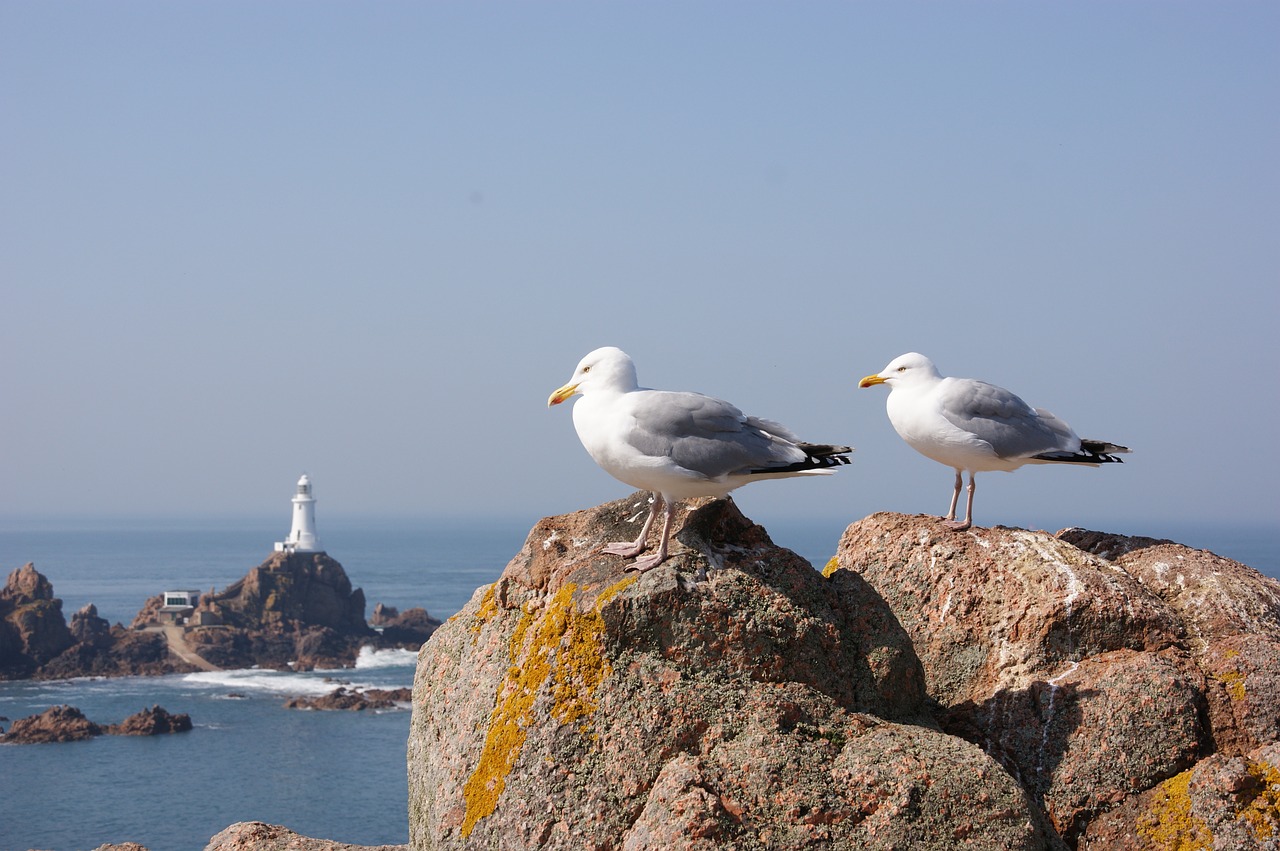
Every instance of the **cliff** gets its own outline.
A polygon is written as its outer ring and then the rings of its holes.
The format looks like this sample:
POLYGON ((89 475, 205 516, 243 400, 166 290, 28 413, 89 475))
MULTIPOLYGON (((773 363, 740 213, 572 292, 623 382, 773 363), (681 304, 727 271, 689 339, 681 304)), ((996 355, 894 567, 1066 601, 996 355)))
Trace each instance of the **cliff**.
POLYGON ((699 501, 681 509, 675 527, 675 558, 645 574, 626 573, 626 560, 599 553, 603 542, 632 539, 646 507, 640 496, 540 522, 495 584, 482 588, 420 650, 408 751, 410 838, 413 849, 501 847, 644 848, 1168 848, 1172 837, 1200 837, 1213 847, 1270 848, 1280 833, 1280 584, 1234 562, 1171 543, 1071 530, 1056 535, 1001 528, 948 532, 932 518, 877 514, 849 526, 823 576, 739 514, 731 501, 699 501))

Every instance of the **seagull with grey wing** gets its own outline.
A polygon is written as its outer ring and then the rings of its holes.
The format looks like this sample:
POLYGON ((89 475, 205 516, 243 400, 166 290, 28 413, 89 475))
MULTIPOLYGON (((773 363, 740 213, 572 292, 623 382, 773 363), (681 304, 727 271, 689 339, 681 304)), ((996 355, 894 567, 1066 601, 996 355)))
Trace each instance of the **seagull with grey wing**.
POLYGON ((580 360, 569 382, 550 395, 549 408, 579 394, 573 408, 573 424, 584 447, 600 467, 623 483, 652 493, 651 510, 636 540, 609 544, 603 551, 628 558, 640 555, 647 547, 647 535, 658 513, 666 509, 657 551, 635 561, 629 569, 645 571, 666 561, 675 501, 706 496, 721 498, 742 485, 761 479, 830 474, 835 467, 849 463, 850 447, 804 443, 781 424, 746 415, 729 402, 697 393, 656 390, 640 387, 632 358, 616 347, 601 347, 580 360))
POLYGON ((906 443, 923 455, 955 469, 954 490, 947 515, 943 518, 951 529, 963 530, 971 527, 976 472, 1012 471, 1026 464, 1066 463, 1092 466, 1123 461, 1116 455, 1130 452, 1129 448, 1102 441, 1079 438, 1069 425, 1045 409, 1034 409, 1014 393, 983 381, 942 376, 929 358, 914 352, 896 357, 880 373, 864 377, 859 383, 861 389, 885 383, 891 389, 885 406, 893 427, 906 443), (965 470, 970 474, 964 520, 954 520, 965 470))

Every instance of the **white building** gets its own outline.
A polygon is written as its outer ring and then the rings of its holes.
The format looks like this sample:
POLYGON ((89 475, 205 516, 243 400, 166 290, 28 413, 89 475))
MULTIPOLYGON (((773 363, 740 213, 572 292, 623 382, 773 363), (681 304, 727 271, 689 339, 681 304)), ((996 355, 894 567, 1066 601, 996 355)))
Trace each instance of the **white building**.
POLYGON ((275 544, 275 551, 280 552, 318 553, 324 551, 315 533, 315 515, 314 511, 315 501, 311 494, 311 484, 308 476, 303 474, 297 484, 297 491, 292 500, 293 509, 291 530, 286 540, 275 544))

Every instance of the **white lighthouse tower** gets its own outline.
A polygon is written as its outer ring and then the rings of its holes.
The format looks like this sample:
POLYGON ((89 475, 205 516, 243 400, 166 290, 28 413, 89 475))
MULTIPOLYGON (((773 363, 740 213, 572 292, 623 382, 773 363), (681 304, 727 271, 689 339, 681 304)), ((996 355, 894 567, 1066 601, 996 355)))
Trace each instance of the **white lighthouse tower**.
POLYGON ((311 494, 310 478, 304 473, 298 481, 296 494, 292 499, 293 510, 291 530, 286 540, 275 544, 275 551, 282 552, 316 553, 324 551, 315 533, 315 516, 314 512, 315 500, 311 494))

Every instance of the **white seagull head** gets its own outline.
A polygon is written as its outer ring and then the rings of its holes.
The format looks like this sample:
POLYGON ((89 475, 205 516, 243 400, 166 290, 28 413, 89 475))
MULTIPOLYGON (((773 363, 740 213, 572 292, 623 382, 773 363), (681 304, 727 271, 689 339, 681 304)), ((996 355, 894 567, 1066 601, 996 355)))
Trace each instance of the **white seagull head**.
POLYGON ((609 346, 596 349, 585 356, 578 364, 569 382, 552 393, 548 400, 548 407, 562 403, 576 394, 586 394, 602 390, 611 390, 622 394, 638 388, 638 384, 635 366, 630 356, 616 347, 609 346))
POLYGON ((926 356, 915 352, 911 352, 899 356, 893 360, 879 373, 862 378, 859 383, 859 388, 865 388, 880 384, 887 384, 891 390, 899 386, 904 387, 928 384, 937 381, 942 377, 933 362, 926 356))

